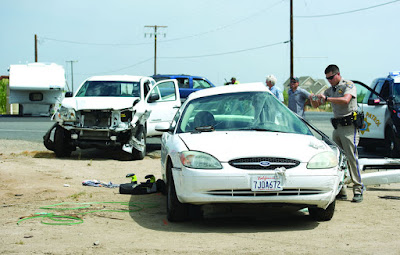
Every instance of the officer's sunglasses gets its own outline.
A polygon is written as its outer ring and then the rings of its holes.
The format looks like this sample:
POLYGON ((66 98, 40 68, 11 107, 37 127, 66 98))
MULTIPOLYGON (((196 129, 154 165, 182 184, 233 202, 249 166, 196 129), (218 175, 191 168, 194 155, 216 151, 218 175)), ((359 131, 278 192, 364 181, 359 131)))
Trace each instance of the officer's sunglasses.
POLYGON ((327 80, 331 80, 336 76, 334 75, 338 75, 336 74, 338 73, 331 75, 333 76, 326 77, 327 80))

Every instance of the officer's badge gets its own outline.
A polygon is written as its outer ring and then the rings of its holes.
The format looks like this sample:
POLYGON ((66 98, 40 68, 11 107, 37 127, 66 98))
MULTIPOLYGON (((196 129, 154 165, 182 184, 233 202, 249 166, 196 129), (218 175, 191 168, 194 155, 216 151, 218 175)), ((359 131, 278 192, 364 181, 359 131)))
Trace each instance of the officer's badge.
POLYGON ((344 95, 344 93, 343 89, 338 89, 338 93, 342 95, 343 93, 344 95))

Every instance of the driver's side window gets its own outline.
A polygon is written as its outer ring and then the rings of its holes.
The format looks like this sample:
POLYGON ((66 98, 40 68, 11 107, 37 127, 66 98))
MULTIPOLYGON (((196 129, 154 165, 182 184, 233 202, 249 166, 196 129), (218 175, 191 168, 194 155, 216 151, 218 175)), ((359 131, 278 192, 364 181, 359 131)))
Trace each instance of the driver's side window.
POLYGON ((150 81, 146 81, 143 86, 144 86, 144 97, 146 97, 150 90, 150 81))

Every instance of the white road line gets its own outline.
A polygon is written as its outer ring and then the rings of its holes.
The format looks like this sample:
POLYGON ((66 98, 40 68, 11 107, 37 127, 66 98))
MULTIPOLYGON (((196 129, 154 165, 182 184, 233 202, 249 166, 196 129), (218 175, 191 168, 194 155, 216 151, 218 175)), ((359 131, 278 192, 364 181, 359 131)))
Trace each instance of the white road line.
POLYGON ((42 133, 46 133, 47 131, 31 130, 19 130, 11 129, 13 130, 9 129, 0 129, 0 132, 31 132, 42 133))

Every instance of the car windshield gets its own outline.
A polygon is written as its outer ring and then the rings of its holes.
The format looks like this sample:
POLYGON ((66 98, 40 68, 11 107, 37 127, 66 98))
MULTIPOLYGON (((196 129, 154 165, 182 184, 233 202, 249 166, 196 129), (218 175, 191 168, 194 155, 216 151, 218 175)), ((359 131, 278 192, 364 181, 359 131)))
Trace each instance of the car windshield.
POLYGON ((282 104, 271 94, 267 92, 243 92, 235 93, 223 94, 195 99, 187 104, 178 124, 177 133, 214 131, 233 131, 237 130, 264 131, 295 133, 313 135, 309 129, 295 114, 282 104))
POLYGON ((140 86, 139 82, 115 81, 86 81, 81 87, 77 93, 75 97, 140 97, 140 86))

